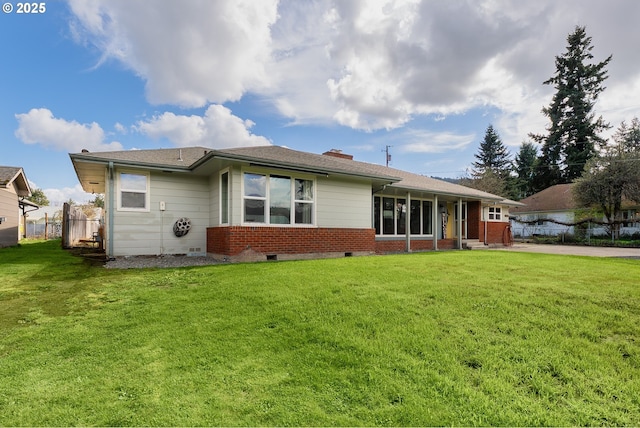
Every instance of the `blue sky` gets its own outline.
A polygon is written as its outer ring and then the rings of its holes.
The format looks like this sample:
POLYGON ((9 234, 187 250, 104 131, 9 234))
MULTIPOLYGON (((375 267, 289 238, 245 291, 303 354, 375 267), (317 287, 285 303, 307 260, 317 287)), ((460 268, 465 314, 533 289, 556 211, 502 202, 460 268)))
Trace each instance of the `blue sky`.
POLYGON ((317 153, 336 148, 353 155, 356 160, 384 164, 384 146, 391 146, 391 166, 430 176, 461 177, 470 166, 488 125, 492 123, 513 155, 530 132, 542 133, 547 122, 539 110, 550 102, 553 90, 541 84, 554 73, 554 57, 565 52, 567 35, 582 24, 593 39, 595 62, 613 54, 605 90, 595 108, 614 128, 638 115, 640 95, 640 63, 637 59, 639 2, 632 0, 577 0, 528 2, 500 0, 471 1, 407 0, 390 1, 206 0, 74 0, 44 2, 43 14, 18 14, 18 2, 5 2, 0 21, 1 48, 0 83, 0 166, 22 166, 33 187, 43 189, 53 205, 71 199, 82 203, 94 197, 81 190, 68 155, 82 150, 99 151, 198 146, 217 148, 271 144, 317 153))

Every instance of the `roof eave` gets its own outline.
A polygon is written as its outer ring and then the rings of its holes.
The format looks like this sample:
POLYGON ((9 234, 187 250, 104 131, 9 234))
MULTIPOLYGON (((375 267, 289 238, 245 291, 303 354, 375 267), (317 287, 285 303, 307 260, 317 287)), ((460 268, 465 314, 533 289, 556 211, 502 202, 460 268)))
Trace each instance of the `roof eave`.
POLYGON ((71 159, 75 166, 76 161, 87 163, 101 164, 106 166, 112 164, 115 166, 130 168, 142 168, 161 171, 182 172, 190 172, 191 170, 190 166, 181 167, 173 165, 154 163, 133 161, 109 159, 107 158, 98 158, 91 156, 84 156, 76 154, 70 154, 71 159))
POLYGON ((213 150, 192 164, 189 168, 194 169, 204 164, 213 158, 238 162, 244 162, 254 166, 261 166, 271 168, 285 169, 293 171, 303 172, 320 175, 338 175, 378 180, 392 183, 396 183, 402 180, 400 177, 372 174, 367 174, 330 168, 320 168, 302 165, 296 165, 286 162, 280 162, 272 160, 265 160, 260 158, 248 156, 231 154, 213 150))

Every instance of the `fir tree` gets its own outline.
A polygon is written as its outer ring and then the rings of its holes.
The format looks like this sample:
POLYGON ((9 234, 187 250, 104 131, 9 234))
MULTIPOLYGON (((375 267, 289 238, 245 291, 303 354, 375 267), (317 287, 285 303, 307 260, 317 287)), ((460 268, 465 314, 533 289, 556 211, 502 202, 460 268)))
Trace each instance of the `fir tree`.
POLYGON ((515 158, 514 165, 514 170, 516 174, 515 183, 515 189, 516 199, 523 199, 535 193, 534 184, 533 180, 538 160, 538 156, 536 146, 531 142, 523 142, 520 147, 519 151, 515 158))
POLYGON ((506 178, 509 174, 511 170, 511 164, 510 155, 493 126, 489 125, 486 130, 484 140, 480 143, 479 152, 474 155, 477 161, 472 163, 473 168, 472 175, 473 178, 479 178, 488 172, 490 172, 499 177, 506 178))
POLYGON ((551 104, 542 110, 543 114, 549 118, 548 135, 531 134, 532 138, 543 146, 535 178, 537 191, 555 184, 571 182, 581 175, 587 161, 596 154, 596 145, 602 145, 605 141, 597 134, 610 127, 601 116, 596 119, 593 109, 599 95, 604 89, 603 82, 608 77, 606 67, 612 56, 596 64, 587 63, 593 59, 591 37, 587 36, 585 27, 577 26, 567 39, 568 44, 566 52, 555 59, 556 69, 555 75, 543 83, 547 85, 553 85, 556 91, 551 104))

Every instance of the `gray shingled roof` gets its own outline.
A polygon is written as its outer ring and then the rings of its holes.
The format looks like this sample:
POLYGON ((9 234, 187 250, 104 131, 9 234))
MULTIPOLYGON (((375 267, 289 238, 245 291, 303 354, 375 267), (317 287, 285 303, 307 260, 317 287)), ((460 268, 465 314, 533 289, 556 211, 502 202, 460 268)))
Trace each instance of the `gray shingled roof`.
POLYGON ((19 172, 20 172, 21 168, 15 167, 0 166, 0 185, 5 186, 13 180, 19 172))
POLYGON ((431 192, 458 197, 467 197, 487 200, 504 201, 502 197, 467 187, 389 167, 342 158, 299 151, 277 146, 258 146, 217 150, 200 147, 146 150, 136 150, 112 152, 80 153, 71 155, 72 161, 95 161, 102 162, 113 161, 120 164, 160 167, 168 167, 193 170, 207 163, 210 159, 219 158, 285 168, 304 169, 313 172, 332 174, 340 174, 363 177, 386 181, 394 188, 431 192))
POLYGON ((297 165, 312 168, 317 168, 331 172, 336 172, 380 178, 388 178, 393 181, 391 187, 433 192, 443 194, 493 200, 504 200, 502 197, 464 186, 401 170, 379 165, 347 159, 298 151, 276 146, 259 146, 215 151, 215 153, 238 155, 249 158, 268 160, 284 164, 297 165))
POLYGON ((0 186, 5 188, 10 184, 15 181, 18 191, 18 196, 28 196, 30 193, 30 188, 27 180, 23 170, 21 167, 0 166, 0 186))
POLYGON ((72 159, 80 159, 100 161, 105 162, 112 161, 134 165, 142 165, 160 167, 164 166, 169 167, 182 167, 187 170, 194 162, 203 157, 207 153, 213 150, 203 147, 189 147, 187 148, 155 149, 141 150, 111 151, 113 152, 84 152, 71 155, 72 159))

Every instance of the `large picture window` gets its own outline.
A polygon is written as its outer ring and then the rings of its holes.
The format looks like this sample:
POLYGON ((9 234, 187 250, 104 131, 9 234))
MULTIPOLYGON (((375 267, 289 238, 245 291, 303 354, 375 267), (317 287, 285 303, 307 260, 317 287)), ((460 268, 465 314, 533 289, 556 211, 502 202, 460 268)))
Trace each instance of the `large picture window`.
POLYGON ((374 202, 373 225, 377 235, 406 235, 406 215, 410 214, 410 222, 409 226, 411 235, 431 235, 433 227, 432 224, 432 201, 426 200, 412 199, 408 207, 405 198, 384 197, 376 196, 374 202))
POLYGON ((119 209, 125 210, 142 211, 149 211, 149 197, 148 184, 149 178, 147 174, 129 173, 121 172, 119 175, 119 209))
POLYGON ((244 214, 243 221, 247 223, 259 223, 279 225, 313 224, 313 210, 314 196, 313 181, 288 176, 251 173, 243 173, 243 189, 244 214))

